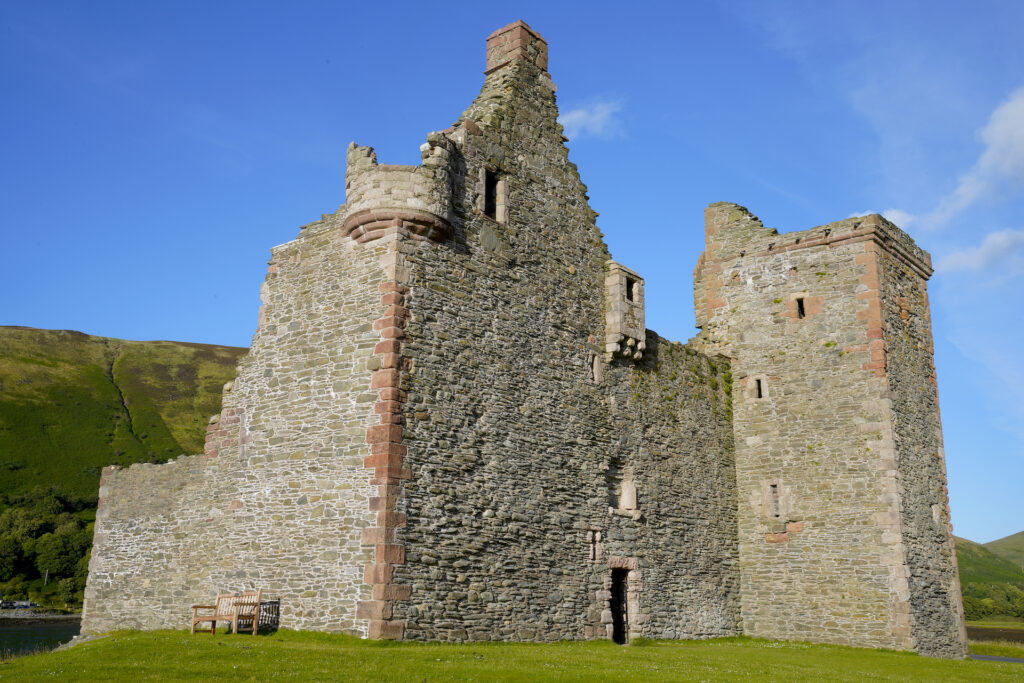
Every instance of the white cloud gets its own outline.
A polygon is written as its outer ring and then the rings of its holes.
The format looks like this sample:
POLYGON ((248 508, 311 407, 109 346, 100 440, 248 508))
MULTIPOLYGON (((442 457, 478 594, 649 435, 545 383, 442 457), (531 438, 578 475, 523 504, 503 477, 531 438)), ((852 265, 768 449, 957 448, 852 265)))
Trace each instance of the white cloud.
POLYGON ((882 211, 863 211, 851 214, 846 218, 852 218, 865 216, 873 214, 880 214, 899 227, 905 229, 918 220, 918 216, 897 208, 893 208, 882 211))
POLYGON ((622 125, 616 114, 622 110, 622 104, 617 101, 603 101, 568 111, 562 114, 558 120, 564 127, 566 136, 571 139, 588 136, 606 139, 622 135, 622 125))
POLYGON ((917 216, 901 209, 893 208, 881 212, 886 219, 905 230, 919 219, 917 216))
POLYGON ((1024 248, 1024 230, 1005 230, 989 233, 979 245, 955 251, 942 258, 937 265, 937 270, 945 273, 966 270, 981 270, 1006 260, 1016 258, 1016 252, 1024 248))
POLYGON ((1004 186, 1011 190, 1024 189, 1024 88, 1019 88, 1010 94, 1009 99, 994 110, 987 125, 979 132, 979 137, 986 147, 973 167, 961 177, 955 190, 941 200, 936 208, 926 216, 924 222, 927 227, 941 227, 951 218, 985 196, 992 195, 1004 186))

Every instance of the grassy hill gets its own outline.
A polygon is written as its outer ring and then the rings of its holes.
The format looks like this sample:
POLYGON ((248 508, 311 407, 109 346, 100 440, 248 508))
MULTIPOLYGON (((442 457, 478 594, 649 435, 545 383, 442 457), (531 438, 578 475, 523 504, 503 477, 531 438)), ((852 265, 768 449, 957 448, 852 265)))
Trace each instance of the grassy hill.
POLYGON ((1024 571, 1013 562, 994 553, 985 546, 962 538, 956 538, 956 552, 959 569, 964 610, 968 621, 974 621, 1005 617, 1024 618, 1024 571))
POLYGON ((1024 531, 984 544, 983 546, 997 555, 1012 562, 1018 567, 1024 568, 1024 531))
POLYGON ((0 592, 8 599, 29 599, 50 607, 80 603, 87 573, 100 471, 106 465, 164 461, 179 455, 202 452, 208 418, 219 411, 223 384, 234 377, 236 362, 247 349, 165 341, 139 342, 97 337, 76 332, 0 326, 0 592))
POLYGON ((76 332, 0 326, 0 506, 36 487, 56 484, 70 497, 95 499, 101 467, 112 464, 126 465, 142 461, 155 462, 202 451, 207 418, 219 411, 223 384, 234 377, 236 361, 247 351, 242 348, 162 341, 140 342, 97 337, 76 332))
POLYGON ((956 553, 959 566, 961 583, 1004 583, 1019 584, 1024 589, 1024 572, 1019 565, 991 551, 987 546, 957 537, 955 541, 956 545, 956 553))

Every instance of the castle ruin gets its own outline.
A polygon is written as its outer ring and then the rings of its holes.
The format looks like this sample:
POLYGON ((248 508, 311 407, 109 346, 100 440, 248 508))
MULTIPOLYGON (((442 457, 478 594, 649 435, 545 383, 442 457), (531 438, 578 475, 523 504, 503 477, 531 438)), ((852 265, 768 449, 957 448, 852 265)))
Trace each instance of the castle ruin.
POLYGON ((643 277, 611 259, 559 124, 544 39, 518 21, 489 36, 482 92, 450 129, 428 134, 418 167, 379 164, 371 147, 349 146, 345 205, 272 250, 255 337, 209 428, 205 454, 103 471, 82 630, 183 628, 193 603, 207 603, 218 591, 260 588, 279 596, 282 627, 424 641, 703 638, 738 634, 964 656, 966 643, 950 523, 927 294, 930 257, 898 228, 877 214, 780 235, 737 204, 715 203, 705 210, 706 248, 695 270, 694 298, 700 334, 687 344, 667 341, 645 327, 643 277))

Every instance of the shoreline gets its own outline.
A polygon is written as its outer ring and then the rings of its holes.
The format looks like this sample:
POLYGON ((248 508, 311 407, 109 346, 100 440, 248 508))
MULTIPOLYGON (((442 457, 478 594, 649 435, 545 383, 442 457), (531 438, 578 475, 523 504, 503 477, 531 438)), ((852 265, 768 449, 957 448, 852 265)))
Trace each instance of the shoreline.
POLYGON ((39 612, 29 609, 21 609, 19 610, 0 610, 0 623, 5 621, 10 622, 43 622, 66 621, 80 621, 82 616, 81 613, 57 613, 39 612))

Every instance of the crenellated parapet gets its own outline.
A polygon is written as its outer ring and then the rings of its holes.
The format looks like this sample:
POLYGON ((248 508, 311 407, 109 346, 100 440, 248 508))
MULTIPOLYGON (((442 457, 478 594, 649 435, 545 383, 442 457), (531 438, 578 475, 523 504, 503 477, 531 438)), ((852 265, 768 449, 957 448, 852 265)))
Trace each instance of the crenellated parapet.
POLYGON ((450 236, 453 207, 451 157, 455 149, 454 144, 443 134, 431 133, 421 149, 422 164, 418 166, 378 164, 374 148, 352 144, 348 147, 346 181, 347 214, 342 229, 344 233, 361 243, 381 238, 389 228, 405 228, 412 236, 443 242, 450 236))

